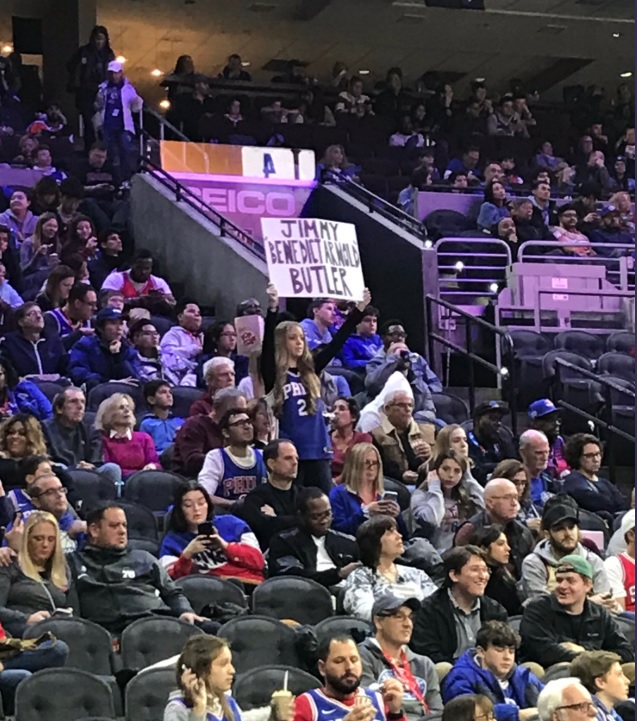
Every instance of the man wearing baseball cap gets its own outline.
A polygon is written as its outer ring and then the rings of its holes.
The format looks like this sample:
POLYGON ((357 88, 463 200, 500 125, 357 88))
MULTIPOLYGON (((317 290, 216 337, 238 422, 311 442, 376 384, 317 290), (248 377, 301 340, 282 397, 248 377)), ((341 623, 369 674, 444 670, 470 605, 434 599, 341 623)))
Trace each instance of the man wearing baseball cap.
MULTIPOLYGON (((635 241, 634 233, 631 235, 627 230, 622 228, 621 210, 612 204, 606 204, 598 213, 601 220, 600 226, 594 230, 591 236, 591 243, 621 244, 633 246, 635 241)), ((598 254, 608 257, 616 257, 622 255, 628 255, 628 251, 622 251, 622 249, 609 247, 607 249, 602 246, 596 249, 598 254)))
POLYGON ((123 337, 123 319, 121 311, 107 306, 98 312, 95 319, 96 333, 82 338, 71 348, 69 359, 69 374, 76 386, 86 384, 87 390, 99 384, 114 380, 139 380, 141 376, 141 366, 137 353, 123 337))
POLYGON ((488 477, 499 462, 506 459, 518 457, 511 434, 502 426, 502 419, 510 413, 509 405, 497 399, 482 403, 475 407, 473 415, 473 426, 467 435, 469 450, 469 455, 474 464, 472 470, 473 476, 484 486, 488 477))
POLYGON ((522 641, 520 656, 522 662, 535 662, 546 668, 560 662, 570 662, 585 650, 604 650, 616 652, 624 664, 632 662, 634 670, 635 655, 633 645, 628 641, 610 612, 604 606, 592 602, 588 597, 593 588, 594 570, 588 560, 578 554, 570 554, 562 557, 555 569, 555 591, 549 595, 544 595, 529 602, 525 608, 520 626, 522 641))
POLYGON ((550 453, 547 470, 555 480, 559 479, 565 471, 570 470, 563 453, 565 441, 560 434, 561 412, 550 399, 544 398, 532 402, 528 409, 528 416, 530 420, 530 429, 543 432, 549 441, 550 453))
POLYGON ((108 157, 113 161, 118 158, 120 181, 129 181, 134 171, 133 159, 134 155, 134 148, 133 139, 135 132, 133 113, 138 112, 142 109, 143 101, 133 86, 124 75, 122 63, 114 60, 107 65, 107 80, 100 84, 95 101, 95 108, 97 112, 103 138, 108 150, 108 157))
POLYGON ((420 602, 415 598, 400 598, 388 593, 378 597, 372 608, 372 618, 375 629, 375 636, 364 640, 359 646, 363 670, 361 681, 363 686, 382 685, 388 678, 396 678, 404 688, 403 708, 408 721, 415 721, 422 718, 431 719, 439 717, 443 710, 439 681, 434 664, 428 657, 414 653, 408 646, 413 632, 413 617, 420 607, 420 602))
POLYGON ((614 597, 619 605, 627 612, 635 613, 635 510, 631 509, 623 517, 620 530, 622 536, 626 542, 626 551, 607 557, 604 563, 614 597))
POLYGON ((553 593, 556 587, 556 572, 565 556, 576 556, 586 560, 593 570, 593 599, 602 603, 602 597, 610 593, 610 585, 603 562, 599 556, 579 543, 579 512, 575 503, 568 497, 562 496, 550 499, 543 509, 541 529, 545 537, 524 560, 522 564, 522 574, 525 594, 530 598, 553 593))

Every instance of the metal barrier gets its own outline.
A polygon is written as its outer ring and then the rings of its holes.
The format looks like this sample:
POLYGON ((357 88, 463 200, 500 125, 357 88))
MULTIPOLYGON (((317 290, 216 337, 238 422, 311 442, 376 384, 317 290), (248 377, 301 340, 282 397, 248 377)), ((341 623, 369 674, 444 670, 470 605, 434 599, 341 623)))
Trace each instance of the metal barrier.
POLYGON ((534 254, 530 252, 530 248, 541 248, 547 251, 563 249, 565 244, 558 241, 527 241, 522 243, 518 251, 518 261, 523 262, 553 262, 577 264, 589 264, 593 263, 606 266, 606 274, 609 281, 614 283, 621 290, 634 290, 634 259, 630 255, 635 252, 635 244, 589 243, 592 249, 616 250, 623 254, 619 257, 593 256, 577 256, 565 255, 553 256, 547 255, 543 252, 534 254))
POLYGON ((264 246, 258 240, 225 217, 190 189, 182 184, 148 158, 142 156, 141 163, 142 171, 148 173, 164 187, 174 194, 174 198, 177 203, 184 203, 197 212, 203 217, 219 227, 221 237, 230 238, 239 243, 262 261, 265 257, 264 246))
POLYGON ((494 238, 445 237, 436 242, 433 247, 436 253, 440 291, 440 295, 452 295, 456 297, 468 297, 473 298, 490 294, 495 295, 505 282, 507 269, 511 265, 512 257, 510 248, 504 241, 494 238), (497 252, 475 252, 468 249, 474 247, 497 248, 497 252), (456 248, 444 248, 456 243, 456 248))
POLYGON ((517 383, 513 340, 508 332, 478 317, 474 316, 451 303, 427 293, 425 300, 426 336, 428 340, 428 361, 434 370, 438 372, 435 350, 435 343, 439 343, 443 347, 460 354, 469 360, 468 377, 469 405, 472 416, 475 408, 475 364, 479 365, 495 374, 499 386, 505 380, 509 389, 508 398, 511 415, 511 427, 513 434, 517 436, 517 414, 516 391, 517 383), (490 362, 473 352, 474 344, 471 332, 474 325, 492 333, 495 341, 499 338, 501 343, 495 342, 496 346, 503 346, 502 357, 506 365, 499 366, 490 362), (441 335, 437 330, 454 317, 460 317, 466 320, 465 333, 465 348, 460 346, 441 335), (447 310, 445 314, 440 309, 447 310))
POLYGON ((401 227, 405 231, 415 236, 424 243, 427 236, 425 226, 411 215, 368 190, 364 186, 341 174, 328 170, 324 170, 320 179, 323 184, 332 184, 341 188, 357 201, 365 205, 370 214, 377 214, 401 227))
POLYGON ((607 432, 607 456, 610 473, 613 478, 616 465, 616 439, 621 438, 635 445, 635 434, 631 435, 622 429, 617 427, 613 423, 612 411, 614 406, 611 393, 613 391, 625 396, 633 402, 625 405, 634 411, 635 403, 635 391, 619 385, 611 379, 598 375, 558 357, 556 359, 558 382, 562 383, 562 370, 566 369, 596 383, 601 387, 604 404, 603 408, 604 418, 594 416, 579 408, 561 399, 557 401, 557 405, 594 424, 598 427, 607 432))

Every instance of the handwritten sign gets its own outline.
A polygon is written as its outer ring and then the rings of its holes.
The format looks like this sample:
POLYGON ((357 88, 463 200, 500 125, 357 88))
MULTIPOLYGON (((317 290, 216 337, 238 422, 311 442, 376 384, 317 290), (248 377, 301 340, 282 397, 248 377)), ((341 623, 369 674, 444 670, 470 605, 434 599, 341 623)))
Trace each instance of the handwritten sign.
POLYGON ((363 299, 364 282, 355 226, 351 224, 320 219, 294 219, 262 218, 261 223, 270 281, 276 286, 281 297, 296 297, 305 298, 322 297, 358 301, 363 299))
POLYGON ((260 316, 252 315, 235 318, 234 323, 237 334, 237 350, 238 354, 248 356, 253 353, 257 353, 261 351, 263 338, 264 326, 264 319, 260 316))

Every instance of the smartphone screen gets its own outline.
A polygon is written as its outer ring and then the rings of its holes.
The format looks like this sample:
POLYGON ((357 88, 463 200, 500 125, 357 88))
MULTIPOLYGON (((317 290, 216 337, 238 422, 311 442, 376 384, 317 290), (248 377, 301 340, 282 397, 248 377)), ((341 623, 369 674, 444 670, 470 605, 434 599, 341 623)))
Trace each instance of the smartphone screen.
POLYGON ((205 536, 212 536, 216 534, 216 530, 213 523, 209 521, 198 525, 198 535, 205 536))
POLYGON ((385 491, 382 496, 382 500, 387 501, 392 501, 397 502, 398 498, 398 493, 394 491, 385 491))

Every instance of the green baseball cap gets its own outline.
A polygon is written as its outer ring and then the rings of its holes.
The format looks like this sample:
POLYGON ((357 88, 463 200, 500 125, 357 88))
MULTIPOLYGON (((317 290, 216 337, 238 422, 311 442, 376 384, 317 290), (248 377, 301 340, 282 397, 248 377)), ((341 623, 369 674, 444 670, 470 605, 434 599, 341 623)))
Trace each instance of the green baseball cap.
POLYGON ((556 573, 565 572, 575 572, 591 580, 592 582, 594 574, 592 566, 586 559, 579 555, 575 554, 570 554, 561 559, 556 569, 556 573))

